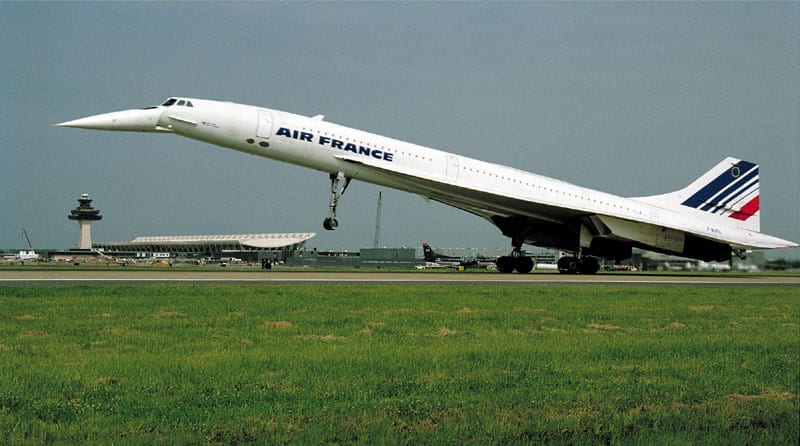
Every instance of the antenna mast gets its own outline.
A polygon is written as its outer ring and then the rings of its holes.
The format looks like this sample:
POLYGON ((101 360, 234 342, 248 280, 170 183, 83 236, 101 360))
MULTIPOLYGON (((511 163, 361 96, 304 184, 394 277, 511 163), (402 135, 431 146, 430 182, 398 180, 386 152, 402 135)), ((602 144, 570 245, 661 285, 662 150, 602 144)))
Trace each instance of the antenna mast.
POLYGON ((373 245, 373 248, 379 248, 380 225, 381 215, 382 202, 382 198, 381 191, 379 191, 377 205, 376 218, 375 229, 375 233, 373 245))

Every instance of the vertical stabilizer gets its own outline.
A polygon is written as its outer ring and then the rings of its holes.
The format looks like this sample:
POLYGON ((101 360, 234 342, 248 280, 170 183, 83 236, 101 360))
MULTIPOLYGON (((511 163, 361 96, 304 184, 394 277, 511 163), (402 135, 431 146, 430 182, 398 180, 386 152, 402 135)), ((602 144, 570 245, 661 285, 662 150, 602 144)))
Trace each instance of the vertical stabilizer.
POLYGON ((424 242, 423 241, 423 246, 424 260, 430 262, 435 262, 436 260, 436 255, 431 248, 428 243, 424 242))
POLYGON ((758 164, 729 157, 719 163, 685 188, 675 192, 661 195, 635 198, 637 200, 674 210, 678 212, 686 212, 695 214, 705 219, 713 219, 716 223, 729 225, 760 232, 759 169, 758 164))

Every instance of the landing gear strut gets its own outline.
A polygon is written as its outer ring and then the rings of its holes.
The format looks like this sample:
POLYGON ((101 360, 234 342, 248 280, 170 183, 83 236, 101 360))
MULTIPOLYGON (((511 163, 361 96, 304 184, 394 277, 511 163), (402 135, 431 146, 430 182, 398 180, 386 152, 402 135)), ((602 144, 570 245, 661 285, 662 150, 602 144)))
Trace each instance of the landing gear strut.
POLYGON ((323 222, 324 229, 331 231, 336 229, 338 226, 338 222, 336 218, 336 211, 339 200, 346 190, 351 181, 351 177, 346 177, 343 172, 330 173, 331 189, 331 197, 329 207, 329 215, 323 222), (342 179, 346 180, 340 190, 339 188, 339 184, 342 179))
POLYGON ((497 259, 496 264, 498 270, 502 273, 511 273, 515 270, 521 274, 526 274, 533 270, 535 263, 533 258, 531 257, 524 256, 521 249, 522 244, 522 240, 515 237, 512 241, 513 249, 510 256, 502 256, 497 259))

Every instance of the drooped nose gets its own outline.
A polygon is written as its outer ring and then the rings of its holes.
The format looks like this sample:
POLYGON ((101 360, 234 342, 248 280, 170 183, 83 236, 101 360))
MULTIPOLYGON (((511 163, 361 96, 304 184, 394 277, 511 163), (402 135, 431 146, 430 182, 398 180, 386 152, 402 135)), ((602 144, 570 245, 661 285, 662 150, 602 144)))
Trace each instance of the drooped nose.
POLYGON ((139 109, 119 111, 91 116, 56 124, 57 126, 79 128, 95 130, 120 131, 153 132, 158 132, 169 131, 158 126, 158 121, 162 111, 161 107, 154 107, 146 109, 139 109))

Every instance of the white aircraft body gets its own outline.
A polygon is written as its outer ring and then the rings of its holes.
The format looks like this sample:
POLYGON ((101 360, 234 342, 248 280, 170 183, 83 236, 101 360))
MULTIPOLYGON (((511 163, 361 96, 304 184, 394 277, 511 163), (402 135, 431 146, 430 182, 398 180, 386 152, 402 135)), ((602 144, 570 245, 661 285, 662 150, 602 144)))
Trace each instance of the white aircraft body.
POLYGON ((633 247, 709 261, 728 261, 733 254, 741 256, 748 250, 796 247, 795 243, 760 233, 758 165, 733 158, 726 158, 687 187, 672 193, 649 197, 627 198, 590 189, 547 177, 405 142, 324 121, 324 115, 308 117, 277 110, 233 103, 189 98, 171 98, 159 106, 102 114, 56 124, 60 126, 99 130, 170 133, 232 149, 313 169, 329 174, 331 181, 329 215, 323 226, 330 230, 337 228, 336 211, 338 201, 352 179, 410 192, 463 210, 488 220, 511 238, 512 254, 498 258, 497 267, 502 272, 530 272, 533 260, 521 253, 524 243, 574 253, 559 260, 559 270, 568 273, 596 273, 599 258, 622 260, 630 257, 633 247))

